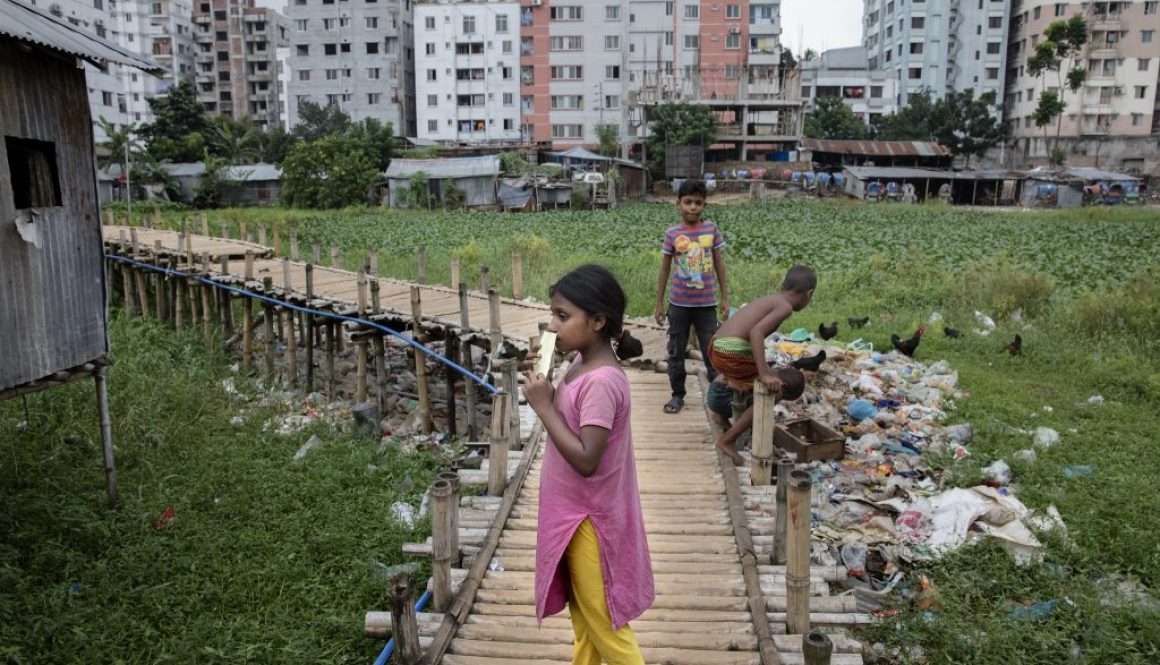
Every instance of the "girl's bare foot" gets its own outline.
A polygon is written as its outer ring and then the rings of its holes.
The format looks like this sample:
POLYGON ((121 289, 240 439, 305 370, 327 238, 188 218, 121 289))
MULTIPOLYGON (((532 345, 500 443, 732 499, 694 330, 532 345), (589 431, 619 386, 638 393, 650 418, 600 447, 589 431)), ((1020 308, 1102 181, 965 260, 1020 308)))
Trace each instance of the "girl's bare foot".
POLYGON ((735 466, 744 466, 744 458, 733 449, 732 445, 725 443, 722 439, 718 439, 715 446, 722 452, 728 456, 735 466))

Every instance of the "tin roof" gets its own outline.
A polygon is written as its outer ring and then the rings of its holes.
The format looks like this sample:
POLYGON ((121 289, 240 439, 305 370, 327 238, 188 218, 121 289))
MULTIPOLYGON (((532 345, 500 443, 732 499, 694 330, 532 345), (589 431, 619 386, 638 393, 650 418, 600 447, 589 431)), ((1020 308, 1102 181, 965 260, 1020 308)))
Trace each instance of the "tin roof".
POLYGON ((385 174, 387 178, 406 178, 420 171, 424 172, 429 178, 454 178, 488 176, 494 176, 500 174, 500 159, 496 154, 483 156, 437 159, 392 159, 385 174))
POLYGON ((858 180, 885 179, 906 179, 963 180, 967 181, 976 180, 993 180, 1016 179, 1022 176, 1014 171, 997 170, 973 170, 957 171, 941 169, 914 167, 882 167, 848 166, 843 169, 858 180))
POLYGON ((829 153, 895 157, 902 156, 918 156, 939 157, 952 155, 948 149, 934 142, 918 141, 881 141, 859 140, 835 140, 804 138, 800 141, 802 149, 829 153))
POLYGON ((77 56, 100 66, 107 62, 124 64, 155 74, 165 70, 149 59, 86 32, 38 8, 13 0, 0 0, 0 33, 19 40, 77 56))

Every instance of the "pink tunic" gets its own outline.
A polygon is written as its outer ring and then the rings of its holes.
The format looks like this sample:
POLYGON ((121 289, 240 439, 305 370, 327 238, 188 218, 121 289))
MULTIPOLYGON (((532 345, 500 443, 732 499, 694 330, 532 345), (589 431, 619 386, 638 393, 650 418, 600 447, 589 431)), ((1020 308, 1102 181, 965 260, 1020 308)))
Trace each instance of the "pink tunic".
POLYGON ((541 469, 535 583, 537 620, 558 613, 565 607, 568 587, 567 568, 559 564, 578 524, 588 517, 593 522, 599 542, 606 600, 612 621, 612 629, 616 630, 642 614, 655 599, 654 584, 638 489, 631 434, 629 381, 621 368, 604 365, 559 386, 555 394, 554 405, 572 431, 579 433, 582 426, 593 425, 609 429, 607 447, 595 473, 585 479, 561 455, 549 436, 541 469))

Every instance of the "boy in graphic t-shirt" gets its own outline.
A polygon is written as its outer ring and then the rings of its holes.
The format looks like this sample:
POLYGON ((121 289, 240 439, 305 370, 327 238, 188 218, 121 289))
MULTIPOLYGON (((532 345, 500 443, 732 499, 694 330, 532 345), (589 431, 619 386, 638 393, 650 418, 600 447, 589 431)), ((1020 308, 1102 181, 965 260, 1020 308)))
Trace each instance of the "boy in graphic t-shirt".
POLYGON ((723 245, 722 235, 713 221, 702 219, 707 193, 705 182, 691 178, 683 182, 678 191, 677 208, 683 223, 667 230, 662 250, 663 258, 658 280, 658 291, 655 317, 658 325, 663 325, 666 317, 666 292, 668 292, 668 368, 672 397, 664 407, 665 413, 677 413, 683 408, 686 389, 685 351, 691 329, 695 329, 710 381, 715 378, 715 372, 708 360, 709 343, 718 326, 717 310, 719 306, 723 320, 728 317, 729 307, 725 266, 720 250, 723 245))

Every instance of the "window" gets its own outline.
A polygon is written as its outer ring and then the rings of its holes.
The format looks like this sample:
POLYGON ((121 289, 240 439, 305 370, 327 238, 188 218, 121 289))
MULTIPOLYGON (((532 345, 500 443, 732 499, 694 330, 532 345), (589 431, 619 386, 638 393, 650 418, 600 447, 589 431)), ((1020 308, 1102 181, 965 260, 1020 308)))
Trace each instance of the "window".
POLYGON ((326 31, 333 31, 335 27, 335 18, 323 18, 323 29, 326 31))
POLYGON ((1147 95, 1147 86, 1137 85, 1135 88, 1135 99, 1145 99, 1147 95))
POLYGON ((381 101, 381 93, 368 93, 367 98, 367 103, 370 105, 378 105, 381 101))
POLYGON ((437 80, 437 69, 427 69, 426 76, 426 80, 429 82, 433 82, 437 80))
POLYGON ((734 79, 739 78, 740 66, 735 64, 725 64, 725 79, 734 79))
POLYGON ((1156 1, 1148 1, 1144 3, 1144 14, 1156 14, 1157 12, 1159 2, 1156 1))
POLYGON ((1131 113, 1131 122, 1132 126, 1138 126, 1142 124, 1143 118, 1143 114, 1137 113, 1131 113))
POLYGON ((1037 20, 1040 18, 1041 14, 1041 7, 1035 7, 1032 12, 1033 20, 1037 20))
POLYGON ((507 92, 502 94, 502 102, 503 106, 509 107, 514 105, 514 93, 507 92))
POLYGON ((577 80, 583 78, 583 67, 576 65, 566 65, 564 66, 552 66, 550 69, 550 80, 577 80))
POLYGON ((916 30, 920 29, 924 29, 925 21, 925 17, 911 17, 911 28, 916 30))
POLYGON ((425 55, 435 55, 436 51, 436 47, 435 43, 425 43, 425 55))
POLYGON ((426 99, 428 108, 436 108, 438 104, 438 94, 428 94, 426 99))
POLYGON ((4 140, 11 177, 11 182, 16 210, 61 206, 61 195, 55 145, 49 142, 6 136, 4 140))
POLYGON ((429 132, 438 132, 438 121, 433 119, 428 121, 427 128, 429 132))
POLYGON ((997 29, 1002 27, 1003 17, 999 16, 993 16, 988 18, 988 29, 997 29))
POLYGON ((604 46, 605 50, 620 50, 620 35, 606 35, 604 41, 604 46))
POLYGON ((510 118, 504 118, 503 121, 503 130, 514 130, 514 120, 510 118))
POLYGON ((1057 18, 1065 15, 1067 7, 1067 3, 1055 3, 1054 8, 1054 14, 1057 18))
POLYGON ((215 31, 215 41, 219 42, 223 42, 228 41, 228 33, 225 31, 215 31))
MULTIPOLYGON (((214 12, 214 21, 227 21, 227 12, 223 10, 219 10, 214 12)), ((126 19, 131 21, 132 17, 131 14, 126 14, 126 19)))
POLYGON ((339 45, 339 49, 340 53, 351 53, 351 45, 348 43, 344 43, 339 45))
POLYGON ((512 67, 501 67, 501 75, 503 80, 512 80, 514 76, 514 72, 512 67))
POLYGON ((326 80, 338 80, 338 69, 325 69, 325 76, 326 80))
POLYGON ((731 33, 726 36, 726 40, 725 49, 740 49, 740 34, 731 33))
POLYGON ((665 16, 674 16, 674 2, 670 1, 665 3, 665 16))
POLYGON ((699 48, 699 35, 684 35, 684 49, 695 49, 699 48))
POLYGON ((1140 58, 1137 63, 1138 67, 1137 66, 1138 71, 1148 71, 1150 64, 1150 58, 1140 58))
POLYGON ((379 54, 379 42, 367 42, 366 45, 366 54, 379 54))
POLYGON ((620 20, 620 5, 606 5, 606 20, 620 20))
POLYGON ((1155 30, 1141 30, 1141 43, 1151 43, 1153 40, 1155 30))
POLYGON ((605 78, 612 80, 619 80, 621 77, 620 66, 616 65, 610 65, 606 67, 605 78))
POLYGON ((699 5, 695 4, 689 4, 684 6, 684 19, 699 19, 699 5))
POLYGON ((583 110, 584 107, 582 95, 550 95, 550 108, 553 110, 583 110))
POLYGON ((999 67, 987 67, 987 81, 999 81, 999 67))
POLYGON ((620 99, 619 95, 604 95, 604 108, 609 109, 620 109, 620 99))
POLYGON ((430 31, 435 29, 435 17, 429 16, 424 18, 424 25, 425 29, 430 31))
POLYGON ((1000 53, 1001 43, 997 42, 988 42, 986 50, 987 54, 995 55, 1000 53))
POLYGON ((870 98, 882 98, 884 89, 883 86, 870 86, 870 98))
POLYGON ((583 49, 583 38, 580 36, 554 36, 550 38, 550 51, 578 51, 583 49))
POLYGON ((511 54, 513 51, 513 40, 502 40, 502 54, 511 54))
POLYGON ((507 14, 497 14, 495 17, 495 32, 500 33, 507 33, 509 29, 509 22, 507 14))
POLYGON ((909 52, 912 54, 923 54, 923 42, 911 42, 909 45, 909 52))
POLYGON ((583 19, 583 6, 553 6, 549 8, 549 19, 555 21, 579 21, 583 19))
POLYGON ((476 21, 474 16, 464 16, 462 20, 463 30, 463 34, 474 34, 476 31, 476 21))
POLYGON ((551 124, 551 134, 552 138, 581 138, 583 134, 583 126, 580 124, 551 124))
POLYGON ((740 19, 741 15, 741 9, 740 5, 736 4, 727 4, 726 7, 726 19, 740 19))
POLYGON ((365 17, 365 24, 367 29, 378 29, 378 17, 365 17))
POLYGON ((324 44, 324 55, 332 56, 337 54, 337 45, 332 43, 330 44, 324 44))
POLYGON ((664 32, 664 46, 672 46, 674 41, 674 34, 672 31, 664 32))
POLYGON ((308 19, 295 19, 295 31, 300 32, 306 32, 308 29, 308 19))
POLYGON ((913 80, 922 79, 922 68, 918 67, 909 68, 908 77, 909 79, 913 80))

